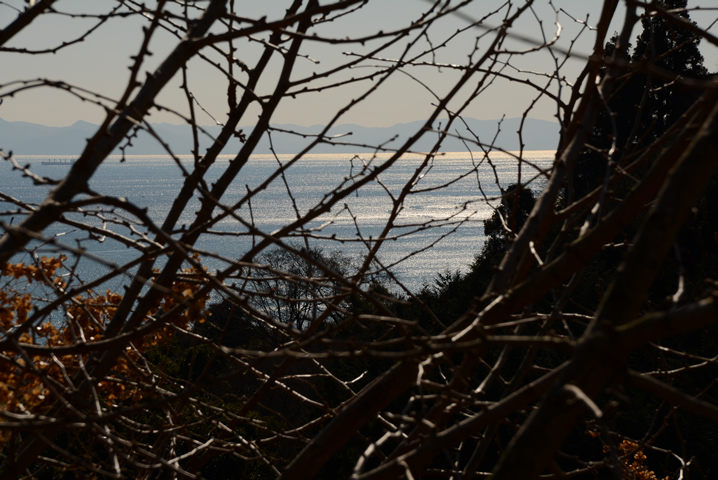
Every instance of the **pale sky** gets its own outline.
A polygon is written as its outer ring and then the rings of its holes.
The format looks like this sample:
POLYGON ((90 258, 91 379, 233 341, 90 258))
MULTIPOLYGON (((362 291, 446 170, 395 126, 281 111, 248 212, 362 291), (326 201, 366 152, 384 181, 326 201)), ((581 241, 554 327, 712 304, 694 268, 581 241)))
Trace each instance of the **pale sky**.
MULTIPOLYGON (((129 77, 128 67, 142 40, 142 18, 117 18, 102 26, 84 41, 53 54, 34 55, 0 52, 0 95, 13 87, 9 82, 42 78, 67 82, 113 99, 119 98, 129 77)), ((366 126, 386 126, 423 119, 432 109, 433 95, 408 75, 416 77, 440 94, 452 86, 457 73, 446 69, 440 72, 424 67, 409 67, 365 102, 348 112, 339 123, 354 123, 366 126)), ((24 121, 54 126, 67 126, 78 120, 99 123, 105 114, 100 107, 53 88, 43 88, 20 92, 0 105, 0 118, 10 121, 24 121)), ((333 23, 320 25, 317 32, 323 36, 343 37, 391 30, 420 15, 431 4, 424 0, 377 0, 360 10, 333 23)), ((281 105, 273 123, 292 123, 301 125, 326 124, 336 111, 371 86, 370 81, 357 85, 310 95, 302 95, 281 105)), ((483 119, 521 116, 536 95, 535 91, 524 86, 498 81, 465 112, 466 116, 483 119)), ((71 39, 97 21, 49 14, 40 18, 5 46, 32 49, 48 48, 71 39)), ((189 82, 198 100, 211 115, 221 121, 226 113, 226 81, 199 59, 189 64, 189 82)), ((348 58, 343 51, 365 51, 375 45, 330 45, 305 42, 302 52, 320 63, 301 57, 294 79, 325 70, 348 58)), ((267 16, 268 21, 280 17, 291 0, 236 0, 238 14, 249 17, 267 16)), ((483 32, 476 28, 437 53, 438 62, 465 64, 475 38, 483 32)), ((602 2, 593 0, 553 0, 552 5, 583 21, 589 14, 588 25, 597 23, 602 2)), ((577 55, 567 63, 561 73, 571 82, 583 66, 582 58, 589 54, 594 39, 592 31, 586 29, 573 47, 577 55)), ((107 12, 118 4, 112 0, 58 0, 54 7, 61 12, 107 12)), ((159 103, 186 113, 186 99, 178 75, 161 93, 159 103)), ((145 70, 153 70, 178 41, 164 31, 153 40, 150 49, 154 54, 145 65, 145 70)), ((553 61, 545 50, 516 60, 516 66, 539 73, 553 71, 553 61)), ((466 19, 453 16, 432 27, 430 39, 436 45, 467 24, 466 19)), ((553 37, 556 32, 556 15, 547 0, 536 0, 535 14, 543 20, 546 36, 553 37)), ((559 46, 566 48, 582 27, 561 11, 558 17, 562 30, 559 46)), ((0 1, 0 28, 10 23, 18 13, 11 7, 24 8, 24 0, 0 1)), ((516 30, 523 36, 540 40, 541 33, 536 19, 530 14, 523 17, 516 30)), ((235 56, 251 66, 259 53, 258 43, 238 42, 235 56)), ((505 3, 498 0, 477 0, 465 11, 476 18, 505 3)), ((555 104, 540 100, 529 113, 529 117, 547 120, 555 119, 555 104)), ((703 41, 702 48, 708 70, 718 71, 718 52, 709 43, 703 41)), ((693 20, 705 27, 718 16, 714 9, 691 13, 693 20)), ((177 116, 163 112, 153 112, 151 122, 182 123, 177 116)), ((260 94, 269 92, 280 63, 275 61, 270 72, 274 73, 260 89, 260 94)), ((610 29, 619 30, 623 14, 622 8, 610 29)), ((212 118, 199 111, 200 124, 213 124, 212 118)), ((252 126, 257 114, 256 110, 240 123, 252 126)), ((712 7, 715 0, 688 3, 712 7)), ((524 49, 531 47, 528 43, 514 42, 513 47, 524 49)), ((488 21, 488 25, 496 25, 502 18, 497 16, 488 21)), ((386 58, 398 54, 398 48, 383 54, 386 58)), ((353 70, 352 75, 364 74, 368 68, 353 70)), ((632 33, 633 39, 639 33, 640 25, 632 33)), ((533 77, 543 84, 543 77, 533 77)), ((718 34, 714 26, 710 32, 718 34)))

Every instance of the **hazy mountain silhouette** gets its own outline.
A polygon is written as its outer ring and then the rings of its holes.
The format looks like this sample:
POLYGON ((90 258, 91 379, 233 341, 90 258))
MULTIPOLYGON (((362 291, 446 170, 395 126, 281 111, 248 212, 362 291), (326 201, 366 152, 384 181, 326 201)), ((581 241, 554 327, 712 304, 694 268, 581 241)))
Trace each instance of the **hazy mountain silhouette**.
MULTIPOLYGON (((0 147, 4 152, 12 151, 17 155, 79 155, 98 126, 84 121, 78 121, 68 127, 51 127, 25 122, 10 122, 0 119, 0 147)), ((313 149, 314 153, 356 153, 373 151, 370 145, 384 145, 389 148, 397 147, 422 125, 422 120, 388 127, 366 127, 350 124, 341 125, 330 129, 329 136, 348 134, 334 140, 345 144, 333 145, 321 145, 313 149)), ((466 122, 482 143, 492 143, 496 136, 495 145, 506 150, 519 150, 519 139, 517 132, 520 122, 518 118, 504 119, 497 137, 499 120, 479 120, 468 118, 466 122)), ((273 128, 297 132, 292 134, 274 130, 271 135, 276 153, 295 153, 302 150, 323 129, 321 125, 306 127, 289 124, 280 125, 274 124, 273 128)), ((524 150, 551 150, 556 148, 559 136, 559 124, 552 122, 526 118, 523 133, 524 150)), ((193 146, 190 126, 163 123, 151 125, 157 134, 168 144, 174 153, 187 154, 193 146)), ((126 154, 159 155, 167 153, 163 146, 147 132, 141 130, 126 149, 126 154)), ((437 134, 428 132, 414 146, 413 151, 428 151, 437 139, 437 134)), ((200 134, 200 153, 211 144, 210 136, 218 135, 221 126, 204 127, 208 134, 200 134)), ((443 144, 442 151, 466 151, 466 145, 457 138, 447 138, 443 144)), ((222 153, 235 154, 242 147, 239 138, 233 137, 222 153)), ((270 153, 269 140, 266 133, 254 153, 270 153)), ((458 122, 452 127, 465 137, 474 138, 462 123, 458 122)), ((480 150, 475 143, 468 142, 470 149, 475 152, 480 150)), ((242 127, 245 132, 250 131, 251 127, 242 127)), ((120 153, 118 148, 114 153, 120 153)))

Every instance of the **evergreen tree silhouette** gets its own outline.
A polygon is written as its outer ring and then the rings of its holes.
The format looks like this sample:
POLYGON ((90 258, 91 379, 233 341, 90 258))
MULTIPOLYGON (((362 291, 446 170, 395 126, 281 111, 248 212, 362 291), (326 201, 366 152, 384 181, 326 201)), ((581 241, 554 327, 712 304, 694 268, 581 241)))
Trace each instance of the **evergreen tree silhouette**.
MULTIPOLYGON (((660 16, 644 16, 641 21, 643 29, 637 38, 635 48, 628 47, 626 55, 630 60, 628 72, 609 98, 604 98, 605 108, 600 112, 584 154, 578 160, 574 168, 572 179, 573 198, 579 198, 599 186, 603 181, 608 163, 608 153, 615 146, 612 159, 619 163, 631 153, 649 145, 667 131, 698 98, 702 92, 688 89, 675 80, 682 78, 704 78, 708 76, 699 48, 700 38, 688 30, 670 23, 660 16), (645 66, 650 64, 663 75, 646 71, 645 66)), ((658 5, 676 12, 679 17, 691 22, 686 6, 688 0, 659 0, 658 5)), ((612 56, 616 48, 616 35, 605 45, 605 58, 612 56)))

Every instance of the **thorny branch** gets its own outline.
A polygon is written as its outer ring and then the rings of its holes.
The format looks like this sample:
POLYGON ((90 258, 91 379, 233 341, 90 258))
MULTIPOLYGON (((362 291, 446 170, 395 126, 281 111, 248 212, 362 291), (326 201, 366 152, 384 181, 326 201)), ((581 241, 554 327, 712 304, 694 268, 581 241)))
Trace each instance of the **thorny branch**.
POLYGON ((240 2, 116 1, 104 13, 63 11, 63 1, 0 2, 18 15, 0 29, 0 56, 70 53, 114 22, 144 21, 123 89, 113 93, 57 77, 10 78, 0 85, 0 101, 16 101, 46 91, 97 107, 102 122, 63 178, 55 180, 11 145, 0 145, 6 175, 32 193, 0 191, 0 478, 55 478, 66 474, 148 478, 332 478, 379 479, 432 477, 571 478, 603 471, 615 477, 658 478, 645 466, 662 453, 664 475, 703 475, 716 464, 693 441, 697 425, 718 420, 715 334, 717 245, 713 227, 718 128, 718 87, 696 54, 700 37, 715 46, 715 35, 691 21, 683 1, 627 2, 621 19, 618 0, 606 0, 595 20, 579 10, 530 0, 519 2, 426 1, 418 14, 383 30, 359 19, 379 2, 373 0, 287 1, 281 16, 249 16, 240 2), (110 194, 94 183, 117 150, 126 163, 140 138, 153 138, 164 150, 178 187, 167 210, 158 214, 149 201, 110 194), (422 92, 412 101, 425 102, 426 114, 416 129, 368 143, 336 128, 399 83, 422 92), (483 222, 483 239, 464 253, 471 272, 445 272, 423 288, 403 283, 399 269, 483 222), (328 146, 363 152, 346 156, 344 174, 309 201, 294 176, 328 146), (487 135, 467 118, 490 96, 512 91, 529 91, 516 132, 507 132, 504 118, 487 135), (530 115, 549 102, 561 136, 548 161, 534 158, 528 147, 530 115), (46 48, 25 46, 23 33, 43 18, 94 22, 46 48), (295 101, 326 102, 333 105, 321 130, 296 130, 277 120, 295 101), (149 118, 151 114, 169 115, 187 125, 190 151, 180 151, 149 118), (420 218, 413 214, 419 198, 462 190, 456 203, 420 218), (353 202, 378 193, 386 201, 380 222, 369 228, 353 202), (226 95, 219 109, 195 79, 214 74, 226 95), (456 157, 444 151, 451 140, 465 148, 450 178, 437 173, 456 157), (257 181, 250 180, 266 137, 272 162, 257 181), (107 245, 123 248, 120 262, 102 256, 107 245), (299 145, 291 155, 279 154, 281 138, 299 145), (173 43, 156 65, 151 56, 169 38, 173 43), (164 94, 178 76, 182 101, 164 94), (290 212, 272 225, 265 218, 272 209, 290 212), (502 148, 507 133, 519 141, 516 152, 502 148), (243 247, 217 251, 216 242, 243 247), (267 208, 270 191, 282 199, 267 208), (392 254, 399 242, 413 247, 392 254))

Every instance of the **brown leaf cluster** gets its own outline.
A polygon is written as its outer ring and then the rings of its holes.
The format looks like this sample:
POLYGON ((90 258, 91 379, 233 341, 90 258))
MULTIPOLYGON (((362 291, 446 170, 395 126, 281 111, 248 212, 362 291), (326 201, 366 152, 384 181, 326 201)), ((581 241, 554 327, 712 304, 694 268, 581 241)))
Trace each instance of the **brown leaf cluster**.
MULTIPOLYGON (((64 307, 65 319, 61 322, 47 321, 37 326, 25 325, 37 301, 47 301, 38 295, 37 284, 54 287, 56 293, 61 294, 66 284, 57 274, 63 267, 64 255, 56 258, 41 258, 35 266, 20 263, 0 265, 0 320, 5 348, 0 351, 0 409, 8 413, 38 415, 46 413, 59 397, 72 391, 73 379, 82 373, 83 366, 89 359, 91 353, 74 353, 62 354, 60 350, 47 349, 47 353, 30 355, 26 351, 28 346, 58 347, 89 346, 103 339, 105 327, 112 318, 123 298, 121 294, 107 290, 103 296, 90 291, 85 295, 75 295, 64 307)), ((138 401, 148 394, 140 386, 149 374, 147 363, 141 361, 143 352, 172 338, 176 327, 188 328, 191 322, 201 322, 205 314, 206 296, 192 298, 201 289, 201 283, 178 277, 153 311, 148 321, 158 321, 156 317, 180 304, 186 307, 168 323, 128 343, 123 354, 119 357, 108 376, 95 382, 94 389, 101 402, 108 405, 127 400, 138 401)), ((10 438, 10 431, 0 430, 0 446, 10 438)), ((186 269, 182 272, 189 278, 198 273, 195 269, 186 269)))

